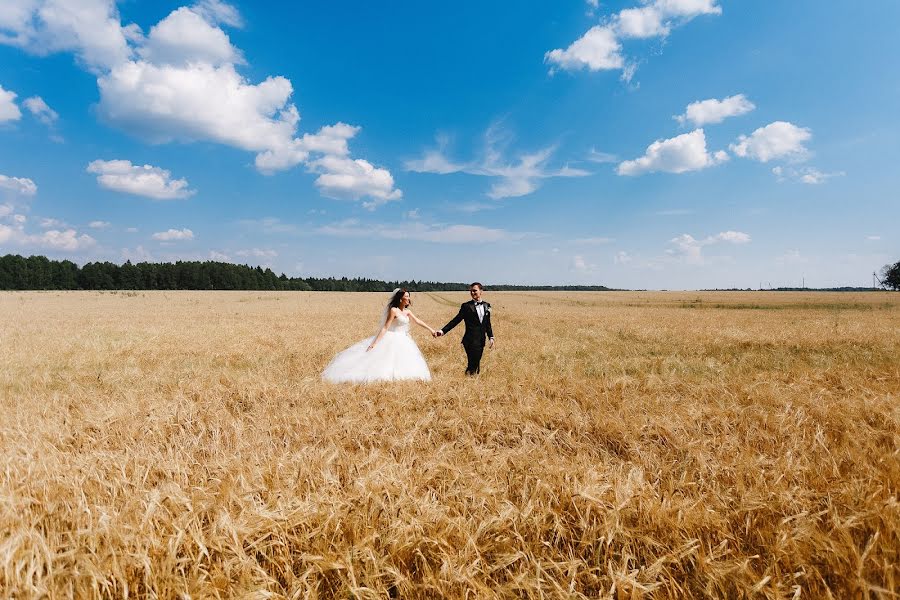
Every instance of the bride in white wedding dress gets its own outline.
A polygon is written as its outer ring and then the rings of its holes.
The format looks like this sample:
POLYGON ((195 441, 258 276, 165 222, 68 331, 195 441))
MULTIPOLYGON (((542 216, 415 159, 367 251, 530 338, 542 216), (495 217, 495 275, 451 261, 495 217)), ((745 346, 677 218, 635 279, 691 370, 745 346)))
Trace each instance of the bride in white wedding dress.
POLYGON ((422 354, 410 334, 410 321, 414 321, 434 335, 436 331, 416 317, 408 308, 411 303, 409 291, 399 288, 394 290, 382 316, 380 329, 374 337, 364 339, 336 355, 322 373, 322 379, 335 383, 349 382, 356 383, 366 383, 379 381, 418 380, 431 381, 430 372, 422 354))

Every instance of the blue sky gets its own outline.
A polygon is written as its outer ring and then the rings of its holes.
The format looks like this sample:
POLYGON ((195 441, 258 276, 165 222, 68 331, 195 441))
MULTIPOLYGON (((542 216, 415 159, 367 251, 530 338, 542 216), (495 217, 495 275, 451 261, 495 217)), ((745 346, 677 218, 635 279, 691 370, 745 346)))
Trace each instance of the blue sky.
POLYGON ((265 265, 290 275, 537 284, 600 284, 615 287, 665 289, 722 287, 870 285, 872 271, 900 259, 900 143, 900 51, 895 41, 900 4, 890 0, 861 3, 652 0, 433 4, 417 2, 151 2, 96 0, 5 0, 0 7, 0 252, 94 261, 208 259, 265 265))

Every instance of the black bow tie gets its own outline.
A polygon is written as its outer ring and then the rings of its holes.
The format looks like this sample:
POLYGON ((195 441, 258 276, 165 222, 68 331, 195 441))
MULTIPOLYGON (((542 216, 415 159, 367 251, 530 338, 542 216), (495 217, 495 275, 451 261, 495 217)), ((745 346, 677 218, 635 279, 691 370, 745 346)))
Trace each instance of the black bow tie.
POLYGON ((482 301, 476 301, 475 304, 477 306, 482 305, 485 303, 482 301))

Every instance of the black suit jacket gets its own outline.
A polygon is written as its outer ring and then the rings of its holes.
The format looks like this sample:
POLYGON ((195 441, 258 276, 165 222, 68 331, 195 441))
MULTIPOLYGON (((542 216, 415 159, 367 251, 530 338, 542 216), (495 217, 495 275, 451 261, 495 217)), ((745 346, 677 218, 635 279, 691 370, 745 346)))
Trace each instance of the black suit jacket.
POLYGON ((491 308, 489 303, 484 302, 484 317, 482 321, 479 320, 474 301, 469 301, 462 304, 458 313, 450 322, 440 330, 445 334, 451 330, 463 320, 465 323, 465 332, 461 342, 465 346, 479 346, 484 347, 486 343, 486 338, 493 338, 491 322, 491 308))

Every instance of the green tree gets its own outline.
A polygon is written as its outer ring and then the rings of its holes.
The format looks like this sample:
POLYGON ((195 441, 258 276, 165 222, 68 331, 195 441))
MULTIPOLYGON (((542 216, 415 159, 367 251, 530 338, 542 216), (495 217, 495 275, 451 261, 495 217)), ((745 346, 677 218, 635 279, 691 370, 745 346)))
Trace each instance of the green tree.
POLYGON ((0 289, 13 290, 27 289, 27 266, 26 259, 19 255, 4 255, 0 261, 0 289))
POLYGON ((120 273, 120 289, 131 290, 143 289, 144 287, 141 275, 141 270, 132 264, 129 259, 121 266, 120 273))
POLYGON ((52 269, 52 273, 53 289, 73 290, 78 288, 78 278, 79 268, 74 262, 67 260, 63 260, 59 262, 54 261, 51 263, 52 269))
POLYGON ((885 265, 882 270, 881 276, 882 284, 887 288, 895 290, 900 290, 900 261, 891 265, 885 265))

